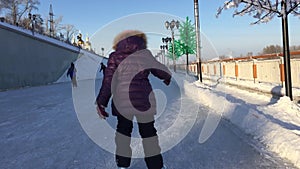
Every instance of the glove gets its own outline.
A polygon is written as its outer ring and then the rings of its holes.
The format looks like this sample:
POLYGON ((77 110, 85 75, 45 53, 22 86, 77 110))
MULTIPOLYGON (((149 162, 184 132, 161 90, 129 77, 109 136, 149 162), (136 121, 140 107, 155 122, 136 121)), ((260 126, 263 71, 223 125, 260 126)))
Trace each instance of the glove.
POLYGON ((171 79, 165 79, 163 82, 168 86, 170 83, 171 79))
POLYGON ((101 107, 97 106, 97 112, 100 118, 105 119, 107 118, 105 117, 109 117, 109 115, 105 110, 103 106, 99 106, 101 107))

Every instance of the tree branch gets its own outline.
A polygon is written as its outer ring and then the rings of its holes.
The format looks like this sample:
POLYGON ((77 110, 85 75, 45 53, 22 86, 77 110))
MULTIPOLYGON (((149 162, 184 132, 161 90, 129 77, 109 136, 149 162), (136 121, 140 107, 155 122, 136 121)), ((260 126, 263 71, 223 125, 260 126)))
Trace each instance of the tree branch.
POLYGON ((234 16, 239 15, 243 13, 249 13, 253 11, 248 11, 251 7, 251 5, 246 6, 248 7, 244 7, 244 9, 240 11, 236 11, 233 15, 234 16))
POLYGON ((299 13, 293 10, 296 9, 300 4, 300 2, 296 2, 293 7, 292 7, 287 11, 287 15, 293 11, 297 13, 299 13))
POLYGON ((300 15, 300 13, 295 11, 293 11, 291 12, 295 15, 300 15))
POLYGON ((271 1, 270 0, 266 1, 268 2, 270 9, 273 9, 271 3, 271 1))
POLYGON ((275 3, 276 9, 277 12, 278 10, 278 4, 279 4, 278 0, 276 0, 276 5, 275 3))
POLYGON ((231 3, 232 1, 233 0, 229 1, 222 6, 224 7, 220 7, 217 12, 216 16, 217 18, 228 4, 229 6, 230 1, 231 3))
POLYGON ((265 19, 269 14, 270 16, 272 12, 270 12, 266 14, 261 18, 255 22, 251 23, 252 24, 257 24, 262 22, 264 18, 265 19))
MULTIPOLYGON (((271 8, 269 8, 261 4, 259 0, 258 2, 262 5, 256 4, 251 0, 252 1, 246 0, 241 0, 241 3, 244 3, 252 5, 256 7, 261 8, 265 10, 280 14, 282 14, 277 10, 273 10, 272 6, 271 8)), ((276 7, 278 5, 276 2, 276 7)))

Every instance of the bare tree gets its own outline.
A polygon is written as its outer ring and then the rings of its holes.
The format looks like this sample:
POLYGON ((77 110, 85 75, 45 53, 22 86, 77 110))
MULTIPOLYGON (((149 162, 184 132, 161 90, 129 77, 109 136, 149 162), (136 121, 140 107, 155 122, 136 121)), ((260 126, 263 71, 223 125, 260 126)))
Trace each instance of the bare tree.
POLYGON ((55 35, 63 29, 63 25, 61 25, 63 18, 63 16, 59 16, 58 18, 54 20, 53 34, 55 35))
POLYGON ((66 41, 70 43, 73 36, 77 33, 78 33, 78 30, 74 27, 76 26, 69 24, 64 25, 62 26, 62 30, 64 33, 65 38, 66 36, 66 41))
POLYGON ((223 6, 218 9, 216 16, 218 17, 224 9, 237 8, 234 12, 233 16, 239 15, 242 16, 246 14, 252 15, 252 17, 258 20, 250 24, 264 23, 269 22, 272 18, 273 20, 274 16, 282 17, 291 13, 295 15, 300 15, 299 11, 299 7, 300 1, 298 0, 229 0, 231 1, 226 1, 223 6))
POLYGON ((49 23, 50 21, 49 16, 46 16, 45 19, 45 33, 46 35, 50 35, 50 27, 49 23))
POLYGON ((263 49, 262 53, 265 54, 278 53, 282 52, 282 47, 278 45, 269 45, 271 46, 267 46, 264 48, 263 49))
POLYGON ((217 10, 217 18, 224 9, 237 8, 234 12, 233 16, 239 15, 242 16, 247 14, 251 15, 257 20, 251 24, 264 23, 268 22, 276 16, 280 17, 282 21, 283 52, 284 60, 285 87, 286 91, 286 96, 289 96, 291 100, 293 100, 292 93, 291 71, 290 62, 289 38, 288 31, 288 15, 293 14, 299 17, 300 13, 299 10, 300 0, 231 0, 224 2, 224 5, 217 10))
POLYGON ((6 18, 9 20, 12 20, 12 23, 15 24, 17 23, 18 6, 22 5, 21 4, 21 1, 13 0, 1 0, 1 4, 0 7, 2 11, 6 14, 6 18))
MULTIPOLYGON (((33 9, 34 10, 38 10, 38 7, 36 7, 40 4, 39 0, 23 0, 23 2, 21 6, 22 7, 19 7, 18 21, 19 19, 20 21, 22 17, 26 12, 31 13, 33 9)), ((37 19, 39 23, 43 22, 39 14, 37 17, 37 19)))
POLYGON ((299 46, 295 45, 292 45, 294 46, 290 46, 290 50, 293 51, 300 50, 300 46, 298 45, 299 46))
MULTIPOLYGON (((59 16, 58 18, 54 19, 53 24, 53 35, 57 37, 58 39, 58 36, 61 40, 63 36, 65 39, 66 37, 66 41, 70 41, 70 40, 72 37, 77 31, 73 25, 67 24, 63 25, 62 23, 63 19, 63 16, 59 16)), ((48 25, 50 20, 48 16, 47 16, 45 20, 46 25, 45 30, 46 34, 50 35, 50 26, 48 25)))
POLYGON ((13 24, 17 24, 21 19, 25 13, 29 13, 33 10, 37 10, 39 8, 36 6, 40 4, 39 0, 1 0, 0 3, 0 10, 4 12, 8 18, 11 18, 13 24))
POLYGON ((3 13, 4 7, 5 9, 5 4, 4 0, 0 0, 0 15, 2 11, 3 13))

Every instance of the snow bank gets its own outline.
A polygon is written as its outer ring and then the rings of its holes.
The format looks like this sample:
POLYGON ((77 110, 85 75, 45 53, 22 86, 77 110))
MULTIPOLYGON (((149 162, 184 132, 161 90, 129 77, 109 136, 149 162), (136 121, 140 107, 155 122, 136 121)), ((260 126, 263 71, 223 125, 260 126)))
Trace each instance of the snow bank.
MULTIPOLYGON (((218 113, 240 128, 248 134, 252 135, 257 140, 263 143, 269 151, 277 153, 280 157, 288 159, 300 169, 300 111, 299 107, 295 104, 287 97, 281 97, 281 99, 276 102, 270 102, 270 97, 258 95, 257 93, 240 90, 236 88, 226 86, 223 84, 217 84, 213 86, 203 83, 196 82, 192 83, 185 83, 183 87, 187 95, 196 101, 209 107, 215 111, 212 111, 218 113)), ((266 91, 270 91, 273 89, 264 87, 261 88, 266 91)))
MULTIPOLYGON (((203 75, 203 81, 207 83, 212 83, 207 81, 210 81, 206 79, 210 79, 213 81, 220 83, 227 84, 231 85, 236 86, 242 89, 253 90, 257 92, 260 92, 274 95, 279 96, 284 96, 285 94, 285 90, 283 86, 283 84, 268 83, 256 82, 249 80, 240 80, 242 79, 235 80, 237 79, 223 78, 203 75)), ((300 89, 298 88, 293 88, 293 96, 299 96, 300 98, 300 89)))

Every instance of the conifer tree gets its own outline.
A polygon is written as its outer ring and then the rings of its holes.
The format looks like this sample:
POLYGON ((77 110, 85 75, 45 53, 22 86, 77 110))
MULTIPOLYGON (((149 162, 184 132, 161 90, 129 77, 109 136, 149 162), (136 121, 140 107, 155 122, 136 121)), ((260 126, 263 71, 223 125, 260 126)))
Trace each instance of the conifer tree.
MULTIPOLYGON (((185 54, 187 58, 186 61, 186 69, 188 72, 188 58, 189 54, 195 54, 196 47, 195 32, 195 28, 191 21, 188 17, 186 17, 186 21, 181 23, 180 22, 179 31, 179 38, 178 40, 174 40, 174 56, 176 60, 185 54)), ((169 43, 168 49, 169 53, 167 56, 172 59, 173 58, 172 53, 173 55, 173 47, 172 43, 169 43)))
POLYGON ((191 20, 187 17, 186 16, 186 21, 181 23, 179 28, 180 36, 180 46, 179 50, 181 50, 181 53, 186 55, 186 68, 188 74, 188 65, 189 60, 188 58, 189 54, 195 54, 196 46, 196 40, 195 27, 191 22, 191 20))

